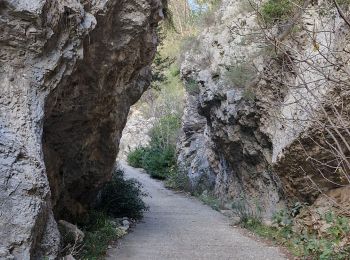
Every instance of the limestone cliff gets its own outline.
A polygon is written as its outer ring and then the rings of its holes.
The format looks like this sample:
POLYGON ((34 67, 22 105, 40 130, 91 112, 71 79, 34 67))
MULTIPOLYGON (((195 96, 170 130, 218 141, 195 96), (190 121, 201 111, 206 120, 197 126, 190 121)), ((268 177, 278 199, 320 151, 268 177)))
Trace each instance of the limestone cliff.
MULTIPOLYGON (((241 1, 223 0, 213 19, 206 20, 207 24, 196 40, 185 53, 181 68, 181 74, 187 86, 187 103, 183 120, 183 133, 178 146, 180 170, 187 173, 190 178, 193 189, 198 191, 211 190, 225 202, 244 201, 249 207, 257 209, 267 220, 278 209, 297 200, 312 203, 320 193, 348 184, 344 174, 326 169, 336 168, 334 146, 340 138, 345 155, 349 153, 346 147, 350 136, 330 138, 340 124, 332 128, 330 123, 341 108, 342 113, 347 113, 349 103, 347 99, 349 74, 348 52, 349 48, 349 25, 336 7, 327 1, 306 2, 294 12, 289 13, 278 23, 272 24, 261 20, 269 18, 261 10, 261 1, 241 1)), ((349 124, 348 118, 344 117, 341 123, 345 132, 349 124)), ((346 163, 341 168, 348 173, 346 163)), ((344 8, 342 13, 348 12, 348 8, 344 8)))
POLYGON ((26 1, 0 0, 0 259, 41 259, 45 256, 51 258, 58 256, 59 238, 55 218, 71 219, 84 212, 100 186, 110 177, 117 153, 122 130, 125 125, 130 106, 135 103, 150 83, 150 64, 154 56, 157 44, 156 26, 163 17, 162 0, 87 0, 57 1, 35 0, 26 1))
POLYGON ((140 111, 143 109, 136 106, 131 108, 129 114, 127 122, 123 131, 122 136, 119 147, 118 160, 127 161, 127 157, 129 153, 139 147, 144 147, 148 145, 150 141, 150 137, 148 134, 155 122, 155 118, 153 117, 148 118, 140 111))

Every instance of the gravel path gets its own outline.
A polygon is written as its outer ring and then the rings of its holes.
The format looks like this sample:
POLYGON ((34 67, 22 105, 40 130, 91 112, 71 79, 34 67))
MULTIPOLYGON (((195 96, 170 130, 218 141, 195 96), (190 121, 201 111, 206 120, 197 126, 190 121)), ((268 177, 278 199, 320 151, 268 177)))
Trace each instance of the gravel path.
POLYGON ((276 260, 287 259, 277 248, 268 246, 245 236, 236 229, 229 225, 229 221, 226 217, 210 208, 194 198, 189 197, 183 194, 174 192, 165 188, 162 182, 151 179, 148 175, 128 166, 124 166, 127 178, 136 178, 144 185, 144 189, 151 195, 145 199, 151 209, 145 215, 142 221, 136 226, 134 230, 119 242, 117 248, 110 249, 106 259, 127 260, 233 260, 247 260, 251 259, 258 260, 276 260))

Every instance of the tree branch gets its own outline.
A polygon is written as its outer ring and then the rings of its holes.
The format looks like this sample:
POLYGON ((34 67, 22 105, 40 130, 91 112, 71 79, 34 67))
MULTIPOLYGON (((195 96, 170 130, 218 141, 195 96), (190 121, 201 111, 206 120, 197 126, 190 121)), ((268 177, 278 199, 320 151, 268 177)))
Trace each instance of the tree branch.
POLYGON ((341 17, 346 23, 350 28, 350 23, 347 19, 344 13, 339 5, 336 0, 333 0, 334 3, 336 7, 338 12, 341 17))

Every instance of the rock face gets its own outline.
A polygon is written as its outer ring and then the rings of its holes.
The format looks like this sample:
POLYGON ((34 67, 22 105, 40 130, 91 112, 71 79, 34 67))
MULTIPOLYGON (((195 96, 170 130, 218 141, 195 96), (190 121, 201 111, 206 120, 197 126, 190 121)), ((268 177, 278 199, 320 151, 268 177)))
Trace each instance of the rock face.
POLYGON ((0 5, 0 242, 1 258, 32 259, 54 258, 58 254, 59 235, 55 219, 71 219, 84 212, 99 187, 110 177, 117 153, 119 141, 131 105, 135 103, 150 83, 150 65, 156 49, 157 41, 156 28, 158 23, 163 17, 161 0, 155 0, 53 1, 37 0, 23 1, 1 0, 0 5))
POLYGON ((153 126, 155 122, 155 118, 146 118, 142 113, 137 107, 134 107, 130 110, 128 118, 127 123, 123 131, 121 140, 120 141, 118 157, 119 160, 126 161, 127 159, 127 155, 132 151, 139 147, 144 147, 148 145, 150 140, 148 133, 153 126))
POLYGON ((186 98, 186 103, 183 118, 182 132, 177 148, 179 152, 178 157, 178 165, 180 170, 185 171, 189 178, 193 190, 200 193, 206 190, 214 190, 216 179, 216 173, 219 172, 219 160, 214 150, 214 145, 211 140, 208 133, 209 129, 206 124, 206 120, 204 116, 200 115, 197 109, 199 105, 199 96, 188 95, 186 98))
MULTIPOLYGON (((258 26, 255 11, 244 1, 235 1, 223 0, 221 6, 208 26, 203 31, 185 54, 180 71, 188 89, 181 141, 178 145, 179 151, 178 163, 181 171, 185 172, 191 178, 192 188, 196 191, 211 190, 225 202, 241 202, 266 219, 270 218, 275 211, 297 200, 313 202, 321 191, 327 191, 339 186, 349 184, 340 173, 331 173, 311 163, 310 158, 324 162, 332 158, 329 151, 325 152, 319 142, 326 116, 322 113, 327 110, 325 99, 331 96, 334 103, 339 105, 343 99, 344 111, 349 111, 344 98, 348 92, 349 86, 342 88, 331 82, 327 75, 349 79, 349 74, 339 75, 333 63, 350 56, 345 52, 338 54, 348 48, 349 27, 333 6, 326 6, 326 1, 307 6, 306 12, 296 13, 292 21, 297 21, 298 31, 288 31, 288 25, 277 25, 265 30, 258 26), (282 43, 276 47, 272 45, 277 39, 282 43), (314 37, 310 37, 308 31, 314 31, 314 37), (326 173, 326 179, 320 172, 326 173), (322 10, 328 10, 325 14, 322 10)), ((342 66, 349 68, 348 62, 341 62, 342 66)))
POLYGON ((83 242, 85 235, 77 226, 63 220, 59 220, 61 221, 58 221, 58 226, 60 231, 61 237, 62 235, 62 240, 66 240, 67 241, 63 243, 66 245, 70 242, 73 246, 75 242, 76 243, 78 244, 83 242))

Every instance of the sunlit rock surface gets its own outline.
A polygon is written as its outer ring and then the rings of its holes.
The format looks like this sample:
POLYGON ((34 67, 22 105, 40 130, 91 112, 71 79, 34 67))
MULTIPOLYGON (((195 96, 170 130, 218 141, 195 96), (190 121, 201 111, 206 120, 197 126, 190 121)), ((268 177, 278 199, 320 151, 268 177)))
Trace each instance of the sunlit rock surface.
MULTIPOLYGON (((281 45, 289 51, 288 57, 280 56, 271 42, 266 41, 267 37, 279 36, 284 28, 276 26, 268 31, 262 31, 258 24, 254 9, 245 1, 236 1, 224 0, 212 19, 207 19, 203 29, 199 35, 185 51, 181 69, 182 77, 191 90, 187 97, 181 138, 178 145, 179 154, 178 159, 180 170, 187 173, 191 180, 192 188, 200 193, 206 190, 214 192, 225 204, 242 203, 249 209, 253 209, 265 219, 271 218, 274 213, 290 202, 301 201, 312 203, 322 191, 327 191, 349 183, 340 172, 330 173, 319 167, 312 166, 310 158, 321 161, 332 157, 319 148, 317 143, 310 140, 320 140, 322 133, 313 123, 315 119, 323 123, 322 111, 319 106, 325 97, 330 97, 334 105, 344 108, 342 112, 349 111, 347 93, 344 89, 337 90, 337 84, 327 82, 327 75, 338 75, 337 68, 331 64, 350 57, 346 52, 338 59, 333 58, 341 51, 349 48, 349 27, 339 16, 335 8, 327 8, 327 14, 320 12, 326 2, 309 5, 307 10, 298 20, 298 30, 291 32, 281 45), (292 66, 287 61, 305 61, 292 66), (304 79, 311 89, 302 88, 304 79), (314 38, 310 37, 308 31, 314 31, 314 38), (316 68, 325 68, 322 75, 316 68), (326 179, 320 172, 326 173, 326 179)), ((347 71, 349 63, 342 62, 347 71)))
POLYGON ((163 17, 161 0, 129 0, 125 1, 103 0, 85 1, 81 0, 65 1, 27 0, 20 1, 6 0, 0 2, 0 254, 0 258, 33 259, 53 258, 58 254, 59 235, 55 219, 72 219, 85 211, 98 188, 110 177, 117 154, 119 141, 131 105, 136 102, 150 82, 150 64, 153 58, 158 41, 156 33, 157 24, 163 17))

